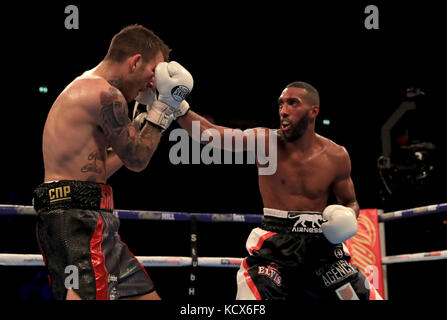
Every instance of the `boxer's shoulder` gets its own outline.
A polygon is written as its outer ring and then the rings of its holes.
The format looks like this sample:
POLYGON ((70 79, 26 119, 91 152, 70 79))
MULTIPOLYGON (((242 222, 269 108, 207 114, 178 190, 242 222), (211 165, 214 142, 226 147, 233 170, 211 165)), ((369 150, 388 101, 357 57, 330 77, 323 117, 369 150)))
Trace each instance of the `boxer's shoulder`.
POLYGON ((344 146, 338 144, 332 140, 326 137, 317 134, 317 138, 319 142, 320 143, 324 146, 327 154, 331 159, 335 160, 339 160, 343 161, 349 158, 348 152, 344 146))
POLYGON ((72 81, 67 87, 65 91, 71 96, 76 98, 77 101, 82 105, 96 109, 104 107, 104 101, 115 100, 117 99, 125 101, 120 90, 115 87, 104 78, 87 72, 72 81))
POLYGON ((107 80, 102 77, 89 73, 85 73, 73 80, 72 84, 73 88, 80 90, 85 94, 89 95, 90 94, 94 94, 103 91, 107 91, 111 86, 107 81, 107 80))
POLYGON ((317 143, 321 144, 322 145, 327 148, 329 152, 340 152, 344 147, 338 144, 332 140, 328 138, 318 134, 315 134, 317 143))

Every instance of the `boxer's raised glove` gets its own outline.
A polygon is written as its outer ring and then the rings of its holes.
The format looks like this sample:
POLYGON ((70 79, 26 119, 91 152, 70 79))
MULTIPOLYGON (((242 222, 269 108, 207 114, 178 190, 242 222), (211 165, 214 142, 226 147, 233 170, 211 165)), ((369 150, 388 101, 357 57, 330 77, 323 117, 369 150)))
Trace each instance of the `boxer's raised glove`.
POLYGON ((155 88, 149 88, 145 91, 140 92, 136 98, 134 99, 140 104, 142 104, 147 106, 150 107, 156 99, 156 92, 155 88))
POLYGON ((146 119, 151 122, 159 126, 164 130, 169 126, 173 119, 183 115, 188 111, 189 105, 184 100, 189 94, 193 87, 193 79, 190 73, 178 63, 174 61, 170 62, 162 62, 158 64, 155 70, 155 78, 157 90, 159 94, 157 99, 153 102, 152 107, 148 110, 146 119))
POLYGON ((132 121, 137 124, 137 125, 140 130, 143 128, 145 120, 146 120, 147 114, 156 98, 156 90, 152 88, 148 88, 147 90, 139 93, 135 100, 136 100, 133 111, 132 117, 132 121))
POLYGON ((186 99, 186 98, 192 90, 193 86, 193 79, 191 74, 183 67, 178 62, 173 61, 171 62, 162 62, 158 64, 155 70, 155 76, 156 86, 159 93, 158 100, 159 101, 168 105, 174 110, 178 109, 182 101, 186 99))
MULTIPOLYGON (((137 96, 135 104, 133 111, 132 121, 136 123, 140 130, 143 128, 147 115, 149 111, 152 107, 152 105, 156 99, 156 90, 150 88, 146 91, 142 92, 137 96)), ((168 126, 172 120, 176 120, 180 117, 186 114, 190 108, 189 104, 184 99, 181 103, 178 109, 175 110, 172 115, 168 120, 168 126)))
POLYGON ((321 225, 323 233, 328 240, 333 244, 337 244, 346 241, 357 233, 358 226, 355 211, 351 208, 345 206, 339 205, 331 205, 326 207, 322 214, 323 220, 328 220, 321 225))

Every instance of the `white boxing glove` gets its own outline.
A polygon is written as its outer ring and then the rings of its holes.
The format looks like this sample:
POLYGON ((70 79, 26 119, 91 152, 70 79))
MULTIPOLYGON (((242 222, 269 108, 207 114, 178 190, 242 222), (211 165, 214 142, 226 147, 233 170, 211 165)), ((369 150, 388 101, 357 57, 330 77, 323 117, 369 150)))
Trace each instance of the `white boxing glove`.
POLYGON ((333 244, 337 244, 346 241, 357 233, 358 226, 355 211, 351 208, 345 206, 339 205, 330 205, 325 208, 322 214, 323 220, 328 220, 321 225, 323 233, 328 240, 333 244))
POLYGON ((160 62, 155 69, 155 78, 158 95, 158 99, 155 100, 150 108, 148 108, 146 119, 150 122, 155 124, 162 128, 162 131, 166 130, 173 120, 185 114, 189 109, 189 104, 184 100, 192 90, 193 86, 193 79, 190 73, 178 63, 174 61, 170 62, 160 62))
POLYGON ((141 130, 142 130, 147 114, 146 110, 146 106, 138 103, 139 102, 135 102, 134 109, 133 108, 132 122, 136 124, 137 127, 141 130))
POLYGON ((144 121, 146 120, 159 126, 163 132, 170 124, 174 120, 173 115, 174 111, 168 106, 162 103, 157 103, 152 111, 152 107, 157 100, 157 93, 155 88, 150 88, 147 90, 139 93, 135 100, 136 100, 133 112, 133 121, 137 123, 141 130, 144 125, 144 121))
POLYGON ((155 70, 155 76, 156 86, 159 93, 158 100, 159 101, 168 105, 173 109, 178 109, 183 100, 187 97, 192 90, 193 86, 193 77, 187 70, 178 63, 174 61, 168 62, 162 62, 158 64, 155 70))
POLYGON ((132 117, 132 121, 137 124, 138 128, 141 130, 147 117, 147 113, 151 107, 156 98, 156 92, 155 88, 148 88, 147 90, 139 93, 135 100, 136 100, 134 105, 132 117))
POLYGON ((173 110, 170 106, 161 102, 156 100, 150 108, 148 105, 148 110, 146 116, 146 120, 160 127, 162 131, 166 130, 174 119, 173 110))
POLYGON ((148 106, 152 106, 153 103, 156 99, 156 93, 155 88, 149 88, 145 91, 140 92, 136 98, 134 99, 140 104, 146 105, 148 106))

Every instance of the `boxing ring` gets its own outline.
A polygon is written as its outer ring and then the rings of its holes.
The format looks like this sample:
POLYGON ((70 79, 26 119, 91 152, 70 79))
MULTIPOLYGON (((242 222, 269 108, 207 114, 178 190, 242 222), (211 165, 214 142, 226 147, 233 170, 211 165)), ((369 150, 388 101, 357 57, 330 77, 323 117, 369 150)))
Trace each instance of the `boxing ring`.
MULTIPOLYGON (((243 259, 239 257, 202 257, 197 255, 197 244, 198 240, 197 227, 201 222, 222 223, 241 223, 260 224, 262 220, 262 215, 231 213, 198 213, 155 211, 125 210, 115 209, 114 213, 119 219, 163 221, 168 221, 174 223, 180 221, 190 221, 190 256, 136 256, 144 267, 191 267, 189 294, 194 296, 194 280, 199 272, 198 267, 219 268, 233 268, 238 269, 243 259)), ((411 253, 387 256, 385 244, 386 240, 384 224, 389 221, 411 218, 417 216, 429 215, 447 212, 447 203, 443 203, 384 213, 377 209, 378 215, 381 261, 383 272, 383 281, 385 300, 388 296, 388 291, 386 269, 387 265, 399 263, 407 263, 421 261, 430 261, 447 259, 447 249, 438 251, 411 253)), ((21 267, 29 266, 40 267, 45 266, 41 254, 22 254, 0 253, 0 266, 21 267)), ((32 206, 14 205, 0 205, 0 216, 35 216, 36 212, 32 206)), ((244 246, 245 242, 239 245, 244 246)))

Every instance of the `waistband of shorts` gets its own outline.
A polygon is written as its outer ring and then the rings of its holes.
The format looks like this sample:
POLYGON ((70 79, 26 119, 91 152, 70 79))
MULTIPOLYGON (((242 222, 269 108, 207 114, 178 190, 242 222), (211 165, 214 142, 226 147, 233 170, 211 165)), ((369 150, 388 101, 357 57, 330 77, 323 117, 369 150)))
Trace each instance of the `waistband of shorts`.
POLYGON ((87 181, 64 180, 43 183, 36 187, 33 193, 33 204, 36 211, 46 211, 56 209, 67 209, 74 208, 88 210, 103 210, 112 212, 114 208, 113 199, 113 191, 111 186, 99 183, 87 181))
POLYGON ((313 211, 288 211, 270 208, 264 208, 263 211, 264 212, 264 216, 268 216, 273 217, 284 219, 294 219, 298 216, 296 215, 305 214, 316 214, 321 215, 322 213, 321 212, 313 211))
POLYGON ((322 233, 321 225, 324 221, 321 212, 311 211, 287 211, 269 208, 264 208, 264 214, 262 220, 262 227, 267 230, 275 232, 311 233, 322 233))

